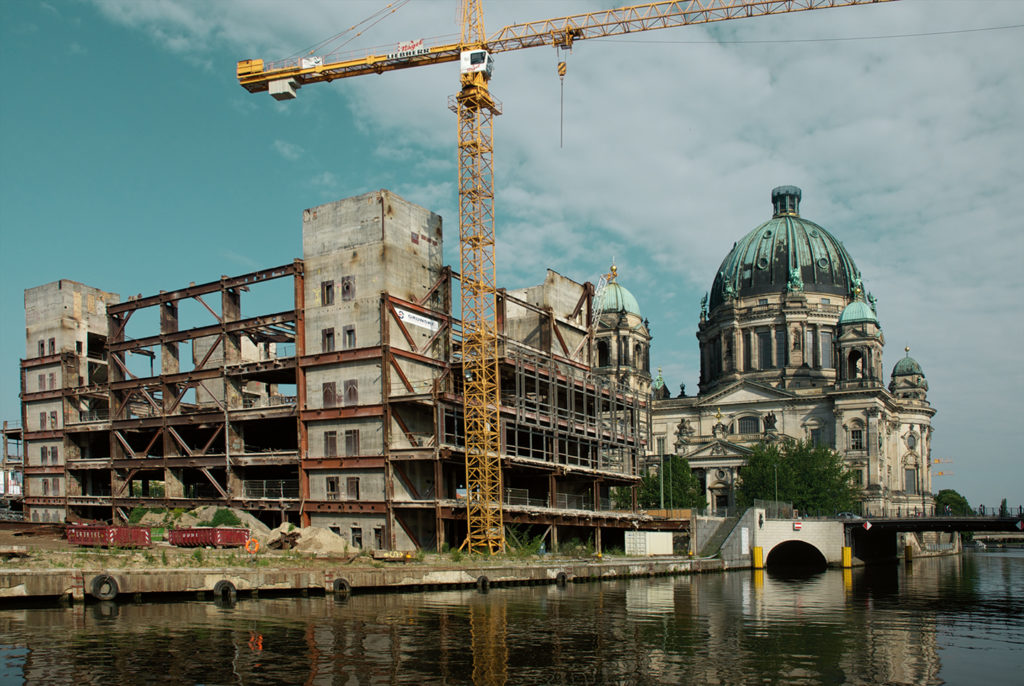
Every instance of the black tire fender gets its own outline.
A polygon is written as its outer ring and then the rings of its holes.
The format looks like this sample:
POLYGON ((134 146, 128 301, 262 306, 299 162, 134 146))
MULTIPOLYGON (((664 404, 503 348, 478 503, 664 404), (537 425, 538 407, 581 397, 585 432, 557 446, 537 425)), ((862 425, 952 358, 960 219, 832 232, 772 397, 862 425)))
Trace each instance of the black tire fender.
POLYGON ((334 578, 332 586, 333 593, 337 595, 346 596, 351 593, 351 585, 345 578, 334 578))
POLYGON ((490 581, 487 576, 480 575, 476 580, 476 589, 482 593, 487 593, 490 588, 490 581))
POLYGON ((564 572, 559 572, 556 576, 556 584, 561 587, 565 587, 568 581, 568 575, 564 572))
POLYGON ((93 597, 99 600, 112 600, 116 598, 119 592, 119 587, 117 581, 111 575, 101 574, 93 577, 90 586, 90 592, 93 597))
POLYGON ((237 592, 235 585, 231 582, 227 580, 219 580, 213 588, 213 594, 216 599, 220 599, 224 598, 229 599, 235 599, 237 592))

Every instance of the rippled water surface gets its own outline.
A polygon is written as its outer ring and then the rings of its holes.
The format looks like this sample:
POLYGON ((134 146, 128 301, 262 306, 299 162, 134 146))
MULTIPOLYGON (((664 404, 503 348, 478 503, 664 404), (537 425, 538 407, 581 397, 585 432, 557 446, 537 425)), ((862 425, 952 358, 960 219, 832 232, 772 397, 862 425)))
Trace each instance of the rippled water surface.
POLYGON ((1024 684, 1024 550, 1008 550, 913 562, 913 566, 830 572, 807 579, 783 579, 752 572, 536 587, 495 588, 485 595, 471 590, 355 596, 339 602, 332 598, 242 598, 230 608, 207 602, 96 604, 0 611, 0 684, 119 684, 142 683, 229 684, 561 684, 822 684, 1024 684))

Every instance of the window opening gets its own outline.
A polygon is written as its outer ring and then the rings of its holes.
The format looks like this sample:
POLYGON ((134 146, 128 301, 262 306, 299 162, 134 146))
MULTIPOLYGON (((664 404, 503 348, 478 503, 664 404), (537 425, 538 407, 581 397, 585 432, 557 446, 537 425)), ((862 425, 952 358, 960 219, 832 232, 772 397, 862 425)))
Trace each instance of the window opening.
POLYGON ((333 476, 331 477, 326 477, 326 498, 329 500, 340 500, 339 481, 339 477, 333 476))
POLYGON ((359 429, 350 429, 345 431, 345 454, 348 456, 354 456, 359 454, 359 429))
POLYGON ((327 328, 322 330, 322 352, 330 352, 335 350, 335 334, 333 328, 327 328))
POLYGON ((337 403, 336 386, 335 382, 324 382, 322 385, 323 407, 328 408, 335 407, 337 403))
POLYGON ((917 485, 917 470, 914 468, 907 468, 905 471, 905 490, 907 494, 912 495, 917 494, 918 490, 917 485))
POLYGON ((864 438, 862 429, 853 429, 851 432, 851 450, 864 450, 864 438))
POLYGON ((771 368, 771 338, 769 332, 758 332, 758 347, 759 369, 763 370, 771 368))
POLYGON ((355 289, 354 276, 343 276, 341 281, 342 301, 350 301, 354 299, 355 295, 355 289))
POLYGON ((321 304, 324 306, 328 306, 334 304, 334 282, 331 280, 321 282, 321 304))
POLYGON ((355 327, 350 325, 343 328, 343 344, 345 349, 352 349, 356 347, 356 336, 355 327))
POLYGON ((358 380, 346 380, 344 383, 344 396, 346 405, 351 405, 358 404, 358 380))
POLYGON ((346 481, 347 495, 350 500, 360 500, 359 477, 348 477, 346 481))
POLYGON ((831 332, 821 332, 820 337, 820 367, 829 369, 834 367, 832 345, 832 336, 831 332))
POLYGON ((326 431, 324 434, 324 457, 337 457, 337 431, 326 431))

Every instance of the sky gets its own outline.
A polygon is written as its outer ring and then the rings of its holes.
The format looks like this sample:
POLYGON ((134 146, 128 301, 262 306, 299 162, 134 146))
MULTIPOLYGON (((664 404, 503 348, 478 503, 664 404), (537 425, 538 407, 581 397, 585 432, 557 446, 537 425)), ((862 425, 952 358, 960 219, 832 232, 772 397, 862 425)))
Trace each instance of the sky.
MULTIPOLYGON (((1024 6, 1019 0, 903 0, 891 3, 786 14, 578 42, 567 58, 569 72, 560 84, 553 47, 499 53, 491 86, 505 113, 495 120, 495 172, 499 285, 514 289, 542 282, 547 267, 579 281, 597 281, 614 259, 623 285, 636 296, 653 332, 652 360, 672 390, 697 391, 699 302, 733 243, 771 216, 770 189, 787 183, 803 188, 801 213, 842 240, 875 297, 886 342, 885 376, 908 347, 926 372, 935 409, 932 457, 947 460, 932 486, 959 490, 973 504, 1024 503, 1024 463, 1019 454, 1024 377, 1018 349, 1024 330, 1024 6)), ((290 103, 248 93, 237 84, 237 60, 287 58, 355 25, 385 6, 377 0, 48 0, 0 1, 0 54, 8 76, 0 104, 0 340, 0 417, 18 420, 18 360, 25 356, 23 290, 65 277, 128 297, 284 264, 301 255, 301 212, 306 208, 385 187, 442 215, 446 223, 446 262, 457 265, 456 124, 446 99, 458 90, 457 65, 439 65, 307 86, 290 103)), ((346 50, 458 33, 456 0, 412 0, 361 32, 346 50)), ((605 8, 613 3, 578 0, 484 1, 487 35, 505 25, 605 8)))

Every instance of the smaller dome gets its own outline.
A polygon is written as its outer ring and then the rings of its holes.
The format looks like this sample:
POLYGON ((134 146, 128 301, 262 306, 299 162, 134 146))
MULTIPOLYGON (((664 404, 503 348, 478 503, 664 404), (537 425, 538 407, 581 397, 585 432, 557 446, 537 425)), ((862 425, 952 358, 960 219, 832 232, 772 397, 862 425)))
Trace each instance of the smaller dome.
POLYGON ((624 312, 641 316, 639 305, 636 299, 627 289, 616 282, 612 281, 607 283, 604 289, 595 300, 594 308, 598 314, 624 312))
POLYGON ((917 375, 924 376, 924 372, 918 362, 913 358, 909 356, 909 348, 906 349, 907 354, 904 358, 898 361, 895 365, 892 372, 892 377, 903 376, 908 376, 917 375))
POLYGON ((855 300, 845 307, 839 319, 839 325, 847 325, 856 323, 867 322, 878 324, 877 318, 874 312, 868 304, 860 300, 855 300))

